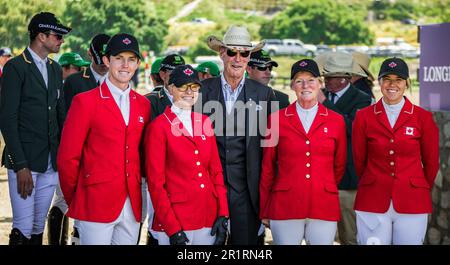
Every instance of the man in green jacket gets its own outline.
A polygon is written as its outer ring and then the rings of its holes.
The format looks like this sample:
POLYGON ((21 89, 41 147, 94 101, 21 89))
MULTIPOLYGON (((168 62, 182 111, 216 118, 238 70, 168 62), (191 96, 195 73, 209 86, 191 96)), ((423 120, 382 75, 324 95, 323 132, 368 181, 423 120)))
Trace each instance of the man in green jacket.
POLYGON ((61 24, 53 13, 42 12, 35 15, 31 20, 28 26, 30 44, 20 55, 8 61, 4 68, 0 101, 0 126, 6 145, 3 151, 2 163, 7 169, 10 196, 13 213, 13 228, 10 235, 9 245, 41 244, 47 214, 58 180, 56 164, 56 157, 59 144, 61 130, 65 116, 65 110, 62 89, 62 71, 60 65, 48 57, 49 53, 58 53, 65 34, 69 33, 72 29, 61 24))

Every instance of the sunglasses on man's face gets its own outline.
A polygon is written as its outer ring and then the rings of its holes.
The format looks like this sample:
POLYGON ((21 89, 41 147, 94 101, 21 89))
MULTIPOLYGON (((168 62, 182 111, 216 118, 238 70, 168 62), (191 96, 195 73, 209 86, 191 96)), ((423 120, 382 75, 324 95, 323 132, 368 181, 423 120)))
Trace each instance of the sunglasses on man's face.
POLYGON ((233 57, 237 55, 238 51, 239 52, 240 56, 243 57, 248 57, 250 55, 250 51, 239 51, 234 50, 230 49, 227 49, 227 54, 229 57, 233 57))
POLYGON ((264 67, 257 66, 253 67, 260 71, 266 71, 268 68, 270 72, 271 71, 272 71, 273 66, 272 65, 268 66, 264 66, 264 67))
POLYGON ((186 84, 180 87, 177 87, 177 89, 181 92, 186 92, 189 88, 192 92, 196 92, 199 91, 199 90, 201 86, 199 84, 195 83, 190 83, 192 84, 186 84))
POLYGON ((63 39, 63 35, 58 34, 53 32, 48 32, 44 33, 48 36, 51 35, 55 36, 58 40, 62 40, 63 39))

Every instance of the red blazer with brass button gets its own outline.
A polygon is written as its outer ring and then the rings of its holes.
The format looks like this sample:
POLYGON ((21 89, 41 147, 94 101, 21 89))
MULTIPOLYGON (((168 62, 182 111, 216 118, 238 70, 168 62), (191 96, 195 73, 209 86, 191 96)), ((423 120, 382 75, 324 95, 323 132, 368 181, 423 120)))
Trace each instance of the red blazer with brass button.
POLYGON ((379 213, 387 212, 392 199, 394 209, 400 213, 430 213, 432 209, 430 190, 433 185, 439 165, 439 131, 430 112, 414 105, 405 97, 405 102, 393 129, 390 125, 381 98, 376 104, 358 111, 353 126, 353 134, 352 138, 354 162, 359 181, 355 204, 355 210, 379 213))
POLYGON ((123 208, 127 196, 129 196, 136 220, 140 222, 142 212, 141 185, 141 167, 139 151, 145 128, 150 119, 150 102, 144 97, 131 90, 130 95, 130 106, 129 125, 126 125, 120 110, 111 94, 105 81, 101 86, 89 91, 79 94, 74 98, 62 131, 62 137, 57 159, 60 183, 66 201, 69 207, 67 216, 84 221, 99 222, 112 222, 118 217, 123 208))
POLYGON ((286 108, 272 114, 269 121, 271 138, 267 140, 270 147, 265 147, 264 151, 260 184, 260 204, 261 208, 260 217, 275 220, 298 219, 311 218, 332 221, 340 220, 340 212, 338 192, 337 186, 345 172, 347 153, 345 121, 341 115, 330 110, 319 103, 317 113, 308 134, 304 129, 296 110, 296 103, 293 103, 286 108))
POLYGON ((194 230, 212 226, 218 216, 228 216, 228 205, 221 164, 217 148, 214 132, 208 117, 199 113, 192 112, 193 138, 187 131, 176 115, 167 107, 162 115, 158 116, 150 125, 145 136, 146 173, 148 177, 149 190, 155 211, 153 226, 154 231, 164 231, 170 236, 180 230, 194 230))

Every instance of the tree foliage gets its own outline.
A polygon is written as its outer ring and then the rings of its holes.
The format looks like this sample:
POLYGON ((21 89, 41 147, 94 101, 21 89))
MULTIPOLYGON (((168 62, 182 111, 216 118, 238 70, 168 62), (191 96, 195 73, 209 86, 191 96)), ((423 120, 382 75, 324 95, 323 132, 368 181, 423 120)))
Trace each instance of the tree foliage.
POLYGON ((163 40, 168 31, 166 23, 161 19, 157 18, 154 12, 155 8, 151 2, 143 0, 129 0, 125 1, 119 0, 110 0, 106 1, 100 0, 80 0, 76 1, 69 1, 63 15, 66 20, 70 21, 73 28, 72 32, 67 38, 68 45, 72 51, 78 51, 84 55, 89 45, 89 42, 93 36, 99 33, 105 33, 111 35, 123 32, 133 34, 139 41, 141 51, 148 50, 152 50, 158 53, 162 50, 164 45, 163 40))
POLYGON ((422 0, 419 4, 418 2, 419 9, 420 14, 425 16, 428 17, 427 22, 430 23, 439 23, 450 22, 450 0, 429 0, 425 2, 423 1, 422 0))
MULTIPOLYGON (((0 0, 0 24, 0 45, 18 49, 21 49, 28 45, 29 41, 28 33, 28 25, 33 15, 42 11, 46 11, 54 13, 59 17, 64 9, 66 0, 24 0, 18 1, 4 0, 0 0)), ((62 20, 60 21, 66 22, 66 20, 62 20)))
POLYGON ((381 1, 373 1, 371 8, 375 13, 377 19, 391 19, 398 20, 415 18, 419 14, 419 9, 417 5, 410 0, 398 0, 394 2, 388 1, 381 1))
POLYGON ((106 33, 111 35, 122 32, 133 34, 139 40, 142 51, 147 50, 153 50, 158 54, 164 47, 164 38, 168 32, 168 27, 164 19, 159 18, 156 14, 153 2, 142 0, 110 0, 106 1, 98 0, 24 0, 18 1, 4 0, 0 0, 0 11, 2 15, 0 18, 0 45, 18 49, 24 48, 29 42, 27 27, 32 16, 37 13, 43 11, 53 12, 64 25, 72 26, 73 30, 65 39, 62 49, 78 52, 86 59, 89 43, 93 36, 99 33, 106 33))
POLYGON ((203 36, 205 37, 201 39, 197 42, 197 44, 190 48, 185 56, 188 57, 193 61, 198 56, 215 55, 219 54, 218 53, 210 49, 207 44, 206 41, 207 36, 203 36))
POLYGON ((312 43, 317 44, 321 43, 338 45, 359 43, 366 44, 371 44, 374 37, 364 22, 366 10, 353 8, 347 5, 331 0, 296 0, 286 10, 280 13, 271 21, 264 23, 261 27, 260 32, 261 38, 297 38, 307 43, 312 43))
POLYGON ((212 35, 217 37, 222 40, 225 33, 228 28, 223 25, 217 25, 214 30, 208 32, 200 37, 199 38, 198 42, 187 51, 186 57, 190 58, 193 62, 197 56, 218 55, 218 53, 217 52, 210 49, 207 44, 207 38, 212 35))

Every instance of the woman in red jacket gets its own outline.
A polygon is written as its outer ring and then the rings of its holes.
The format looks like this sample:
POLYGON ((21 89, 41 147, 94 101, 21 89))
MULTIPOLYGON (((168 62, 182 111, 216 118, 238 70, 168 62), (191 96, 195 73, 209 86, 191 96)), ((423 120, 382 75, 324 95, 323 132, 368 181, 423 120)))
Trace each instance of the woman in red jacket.
POLYGON ((357 113, 353 126, 353 153, 356 172, 360 178, 355 203, 355 208, 357 216, 358 244, 422 244, 426 232, 427 222, 427 214, 432 212, 432 205, 430 191, 435 179, 439 165, 439 132, 431 113, 411 103, 403 94, 410 85, 408 65, 401 59, 397 58, 388 58, 382 64, 378 78, 383 96, 376 104, 361 110, 357 113))
POLYGON ((297 95, 297 101, 287 107, 272 114, 270 119, 272 135, 268 142, 271 146, 265 147, 260 185, 260 216, 266 226, 270 226, 275 244, 280 245, 299 245, 304 237, 307 244, 332 244, 335 236, 337 222, 340 217, 339 199, 337 186, 345 170, 347 152, 346 143, 346 130, 344 120, 342 116, 328 109, 317 101, 321 86, 319 68, 314 60, 305 59, 297 62, 291 68, 291 87, 297 95))
POLYGON ((170 76, 169 83, 169 90, 173 98, 173 105, 169 107, 151 123, 145 139, 146 171, 148 178, 150 196, 155 210, 153 225, 153 230, 157 231, 158 245, 183 245, 187 244, 200 245, 224 244, 227 229, 228 213, 228 207, 223 175, 212 124, 207 116, 190 111, 199 96, 200 83, 196 71, 189 65, 183 65, 174 69, 170 76))

